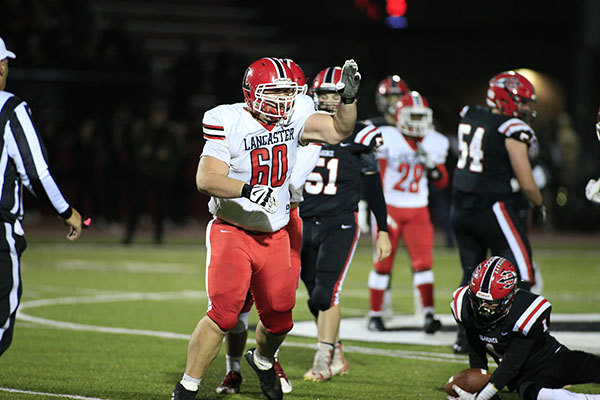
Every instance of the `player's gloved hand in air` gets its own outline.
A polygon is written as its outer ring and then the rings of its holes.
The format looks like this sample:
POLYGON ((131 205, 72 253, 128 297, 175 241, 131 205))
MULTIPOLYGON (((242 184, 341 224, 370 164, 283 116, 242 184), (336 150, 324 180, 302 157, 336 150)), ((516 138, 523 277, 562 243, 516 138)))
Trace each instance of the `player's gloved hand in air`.
POLYGON ((441 172, 437 168, 437 164, 431 157, 427 151, 423 148, 422 143, 418 143, 416 152, 415 152, 418 162, 422 164, 426 168, 428 178, 435 180, 439 179, 441 176, 441 172))
POLYGON ((600 178, 596 180, 594 179, 590 179, 587 184, 585 190, 586 198, 590 201, 597 204, 600 204, 600 178))
POLYGON ((336 85, 337 89, 341 95, 341 99, 344 104, 352 104, 356 98, 360 85, 361 75, 358 71, 357 63, 352 59, 346 60, 342 68, 342 73, 340 81, 336 85))
POLYGON ((267 212, 272 214, 276 212, 277 206, 277 200, 275 196, 273 188, 268 186, 260 185, 251 185, 245 184, 242 190, 242 196, 247 198, 251 201, 257 204, 266 210, 267 212))

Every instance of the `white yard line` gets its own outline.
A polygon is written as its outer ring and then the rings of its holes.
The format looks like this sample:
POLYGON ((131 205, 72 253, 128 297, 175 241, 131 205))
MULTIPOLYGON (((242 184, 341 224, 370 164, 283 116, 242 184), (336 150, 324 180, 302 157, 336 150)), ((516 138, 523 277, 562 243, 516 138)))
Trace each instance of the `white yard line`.
POLYGON ((108 400, 110 399, 105 399, 93 397, 88 397, 76 395, 60 394, 51 393, 43 392, 39 392, 24 390, 15 389, 0 387, 0 391, 8 392, 10 393, 29 394, 37 396, 42 396, 55 397, 71 399, 86 400, 108 400))

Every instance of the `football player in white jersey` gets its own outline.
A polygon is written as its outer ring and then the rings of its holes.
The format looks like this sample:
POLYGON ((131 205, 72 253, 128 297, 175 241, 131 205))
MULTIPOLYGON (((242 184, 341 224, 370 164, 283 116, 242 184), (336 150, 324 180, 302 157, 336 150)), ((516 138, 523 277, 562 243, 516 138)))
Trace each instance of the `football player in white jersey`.
POLYGON ((440 329, 441 324, 434 316, 433 240, 433 230, 428 207, 428 182, 443 190, 448 184, 448 174, 444 164, 447 156, 449 141, 444 135, 432 129, 432 111, 427 102, 418 92, 413 91, 401 97, 396 106, 396 127, 380 126, 384 143, 377 152, 381 167, 381 172, 388 215, 388 227, 392 250, 391 256, 386 259, 374 262, 374 268, 370 273, 368 283, 370 294, 370 307, 368 329, 375 331, 385 330, 382 307, 385 292, 389 285, 390 275, 399 241, 403 239, 410 257, 413 271, 413 284, 418 293, 425 319, 424 329, 426 333, 433 333, 440 329))
MULTIPOLYGON (((291 264, 296 282, 299 282, 302 222, 298 214, 298 205, 302 197, 302 191, 306 178, 318 160, 318 152, 313 156, 308 156, 314 151, 308 150, 314 146, 320 148, 321 143, 310 143, 309 145, 300 148, 297 159, 302 161, 297 163, 290 177, 290 219, 286 227, 290 240, 290 248, 291 264)), ((239 315, 237 324, 226 334, 226 376, 216 389, 218 394, 234 394, 239 392, 242 383, 241 362, 247 340, 248 318, 253 303, 251 293, 239 315)), ((290 58, 281 60, 291 69, 293 79, 301 89, 299 95, 307 93, 306 77, 300 66, 290 58)), ((277 349, 274 358, 274 369, 281 385, 283 393, 291 393, 292 385, 279 362, 277 349)))
MULTIPOLYGON (((590 179, 587 184, 585 190, 586 194, 586 198, 593 203, 600 204, 600 178, 596 179, 590 179)), ((600 141, 600 109, 599 107, 596 126, 596 131, 598 140, 600 141)))
POLYGON ((260 319, 256 329, 257 348, 247 351, 245 358, 258 376, 263 394, 269 399, 282 399, 283 393, 273 365, 275 352, 293 325, 291 311, 295 303, 295 282, 290 260, 290 240, 285 227, 289 220, 289 177, 295 163, 298 144, 313 142, 338 143, 352 133, 357 113, 355 101, 360 81, 357 65, 352 59, 346 61, 340 86, 343 102, 334 116, 315 112, 310 98, 299 94, 301 89, 294 80, 290 68, 278 58, 261 58, 247 67, 242 84, 245 102, 218 106, 206 112, 203 119, 203 130, 206 141, 198 166, 196 184, 199 191, 211 196, 209 208, 214 217, 208 224, 206 232, 207 257, 206 264, 206 287, 208 298, 208 312, 198 323, 189 341, 185 374, 172 393, 172 400, 195 399, 203 375, 216 356, 226 332, 234 327, 250 291, 260 319))

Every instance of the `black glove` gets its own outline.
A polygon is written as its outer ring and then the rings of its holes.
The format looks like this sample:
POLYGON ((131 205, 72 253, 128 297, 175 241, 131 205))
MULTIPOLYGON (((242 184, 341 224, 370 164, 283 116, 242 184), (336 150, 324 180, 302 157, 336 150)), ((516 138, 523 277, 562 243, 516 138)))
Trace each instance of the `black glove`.
POLYGON ((277 206, 277 200, 274 194, 274 191, 272 187, 261 185, 251 185, 245 184, 242 190, 242 196, 247 198, 252 202, 257 204, 266 210, 267 212, 272 214, 276 212, 277 206))
POLYGON ((349 104, 353 103, 356 98, 360 83, 361 75, 358 71, 358 67, 356 62, 352 59, 346 60, 342 68, 342 74, 340 82, 338 84, 338 90, 341 95, 341 99, 344 104, 349 104))

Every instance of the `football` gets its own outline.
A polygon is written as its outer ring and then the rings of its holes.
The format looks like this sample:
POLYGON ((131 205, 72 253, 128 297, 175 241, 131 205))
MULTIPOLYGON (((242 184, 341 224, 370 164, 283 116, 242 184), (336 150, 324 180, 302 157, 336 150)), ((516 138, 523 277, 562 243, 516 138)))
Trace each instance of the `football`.
POLYGON ((488 382, 491 376, 491 373, 484 369, 472 368, 458 372, 449 378, 445 386, 446 393, 452 396, 458 396, 451 386, 456 385, 462 389, 470 393, 476 393, 482 389, 488 382))

